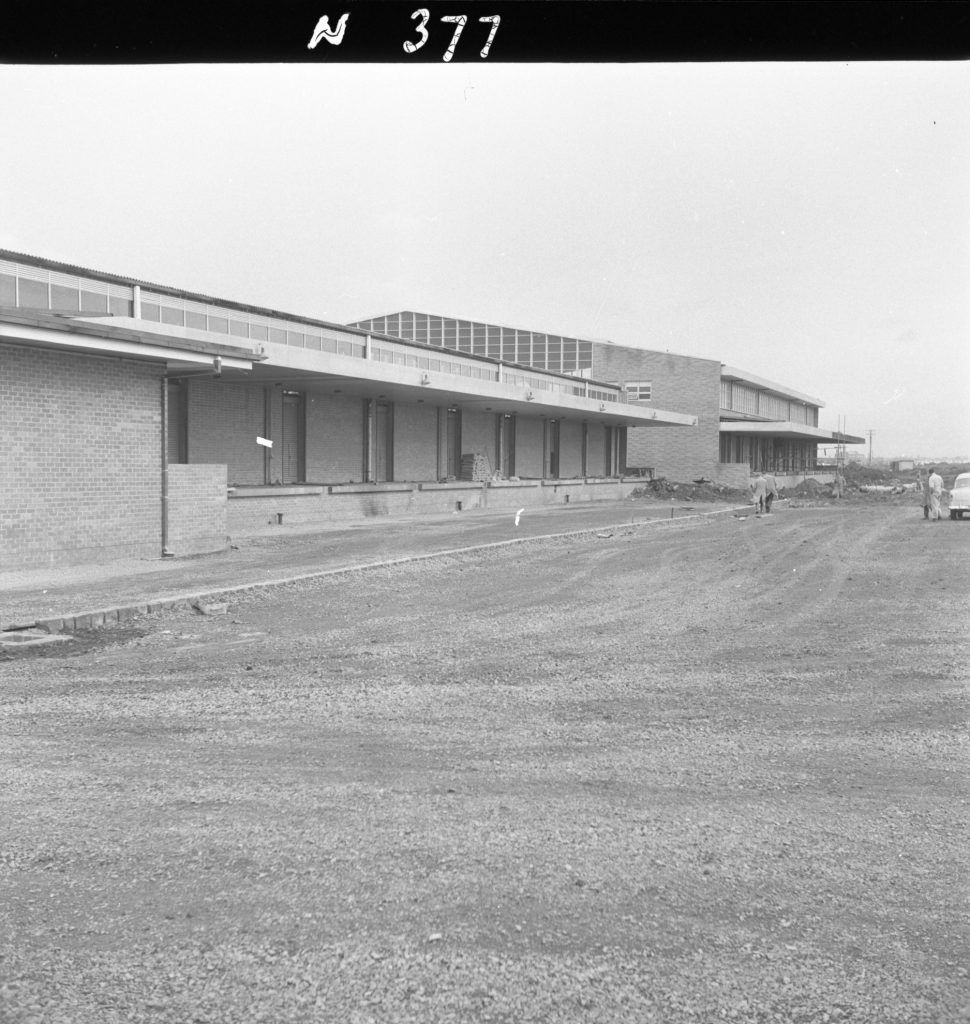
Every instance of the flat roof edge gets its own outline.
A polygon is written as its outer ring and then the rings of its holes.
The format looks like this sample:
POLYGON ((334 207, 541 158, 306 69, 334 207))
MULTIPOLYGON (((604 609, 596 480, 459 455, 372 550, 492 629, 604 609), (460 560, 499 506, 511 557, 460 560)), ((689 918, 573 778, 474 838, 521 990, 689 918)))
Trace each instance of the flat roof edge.
POLYGON ((792 398, 807 404, 822 408, 826 405, 821 399, 797 391, 789 387, 726 364, 721 363, 721 377, 744 383, 751 384, 760 389, 770 391, 784 397, 792 398))
POLYGON ((79 319, 43 311, 28 311, 21 307, 0 307, 0 323, 57 331, 70 335, 72 334, 140 344, 149 344, 171 349, 175 353, 185 351, 193 353, 242 359, 252 362, 264 361, 266 357, 253 349, 148 332, 141 333, 126 326, 114 326, 100 318, 85 316, 79 319))

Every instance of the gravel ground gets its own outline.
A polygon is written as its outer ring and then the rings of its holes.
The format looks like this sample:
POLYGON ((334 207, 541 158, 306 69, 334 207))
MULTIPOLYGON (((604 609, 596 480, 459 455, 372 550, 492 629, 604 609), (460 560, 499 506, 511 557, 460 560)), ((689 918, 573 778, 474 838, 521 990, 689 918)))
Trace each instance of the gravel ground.
POLYGON ((100 610, 121 605, 136 605, 174 595, 286 580, 307 573, 346 568, 476 546, 592 529, 599 530, 632 523, 648 524, 653 520, 725 513, 737 506, 726 500, 682 500, 674 496, 649 496, 633 500, 588 502, 527 509, 517 522, 513 511, 472 511, 444 516, 414 517, 378 517, 315 531, 306 526, 265 529, 255 535, 239 538, 225 551, 195 557, 122 561, 0 573, 0 630, 32 623, 37 619, 100 610))
POLYGON ((926 524, 907 507, 783 508, 770 517, 719 518, 499 549, 242 594, 222 617, 170 612, 0 661, 0 1021, 21 1024, 376 1022, 851 1022, 933 1024, 970 1021, 970 934, 966 909, 968 584, 951 569, 966 558, 965 524, 926 524))

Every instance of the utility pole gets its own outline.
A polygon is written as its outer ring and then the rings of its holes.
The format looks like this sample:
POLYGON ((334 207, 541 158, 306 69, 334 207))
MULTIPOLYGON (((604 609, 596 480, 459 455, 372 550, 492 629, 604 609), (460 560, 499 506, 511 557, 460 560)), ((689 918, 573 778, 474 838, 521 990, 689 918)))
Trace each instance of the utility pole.
POLYGON ((872 438, 874 431, 870 428, 867 433, 869 440, 869 446, 868 463, 871 467, 872 457, 872 438))

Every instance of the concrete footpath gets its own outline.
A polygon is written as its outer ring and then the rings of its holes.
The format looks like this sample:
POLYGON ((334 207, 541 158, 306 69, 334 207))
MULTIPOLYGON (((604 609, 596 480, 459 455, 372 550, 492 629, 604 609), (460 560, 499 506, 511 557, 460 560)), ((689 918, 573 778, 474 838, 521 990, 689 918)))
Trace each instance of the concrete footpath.
POLYGON ((734 512, 752 512, 750 506, 703 503, 686 505, 628 500, 523 510, 517 522, 515 512, 472 511, 431 517, 383 517, 331 528, 304 530, 279 526, 238 540, 225 552, 187 558, 124 561, 97 565, 0 573, 0 630, 36 628, 56 632, 96 627, 165 608, 217 602, 231 598, 231 593, 319 576, 385 566, 463 550, 622 528, 655 529, 678 522, 683 525, 734 512))

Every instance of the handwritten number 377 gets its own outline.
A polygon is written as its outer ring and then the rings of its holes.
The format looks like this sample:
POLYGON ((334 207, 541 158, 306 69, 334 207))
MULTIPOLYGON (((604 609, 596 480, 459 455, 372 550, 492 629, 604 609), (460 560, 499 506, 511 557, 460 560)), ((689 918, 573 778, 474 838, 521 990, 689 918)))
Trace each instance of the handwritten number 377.
MULTIPOLYGON (((430 19, 430 12, 426 9, 422 8, 412 12, 411 19, 419 19, 415 28, 420 37, 417 42, 405 41, 403 45, 404 51, 409 54, 416 52, 428 41, 429 35, 427 25, 430 19)), ((452 39, 443 57, 444 62, 451 61, 460 37, 467 22, 465 14, 458 16, 445 16, 441 17, 442 22, 454 24, 455 28, 452 39)), ((479 23, 488 23, 492 26, 485 44, 480 53, 481 58, 487 58, 488 54, 501 20, 499 15, 479 17, 479 23)))

